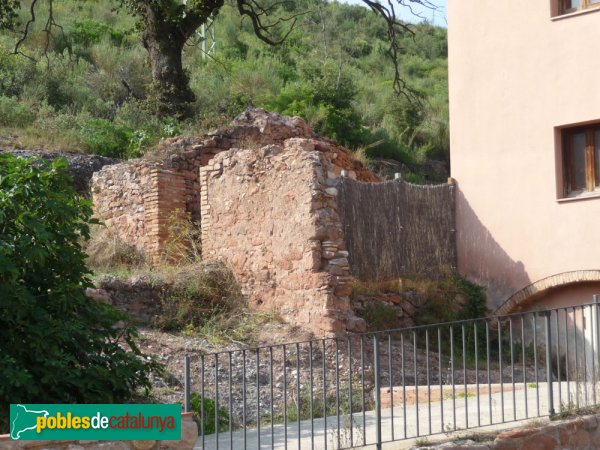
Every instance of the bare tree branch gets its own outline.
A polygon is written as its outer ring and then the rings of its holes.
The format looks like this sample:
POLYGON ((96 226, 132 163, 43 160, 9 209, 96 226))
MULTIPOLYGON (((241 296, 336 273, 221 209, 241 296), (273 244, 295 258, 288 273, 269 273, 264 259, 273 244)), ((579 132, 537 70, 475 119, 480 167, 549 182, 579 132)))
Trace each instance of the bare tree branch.
POLYGON ((274 6, 272 5, 266 8, 262 6, 254 0, 237 0, 237 4, 240 15, 249 17, 252 23, 255 34, 259 39, 268 44, 273 46, 278 45, 284 42, 294 29, 298 17, 307 13, 305 12, 297 13, 285 18, 278 17, 275 21, 268 23, 264 23, 262 17, 267 16, 274 6), (269 30, 276 27, 282 23, 292 21, 285 35, 279 39, 273 38, 269 30))
POLYGON ((395 0, 387 0, 387 6, 381 3, 377 0, 362 0, 370 9, 382 17, 387 25, 387 35, 389 43, 388 54, 394 66, 394 89, 397 94, 405 96, 409 100, 420 100, 414 90, 408 86, 404 79, 401 77, 400 70, 399 54, 401 53, 401 49, 398 39, 398 32, 406 32, 410 34, 414 37, 414 32, 410 25, 400 21, 396 14, 395 7, 395 3, 403 7, 408 8, 412 15, 423 18, 413 7, 415 3, 431 10, 437 10, 436 6, 428 0, 395 0))
POLYGON ((35 10, 38 0, 32 0, 30 7, 30 17, 26 23, 23 33, 21 37, 17 42, 14 49, 14 54, 20 54, 29 58, 34 59, 20 51, 20 47, 25 41, 29 35, 30 27, 36 20, 35 10))
MULTIPOLYGON (((31 60, 36 61, 32 56, 28 55, 21 50, 22 46, 28 38, 31 30, 31 27, 37 19, 36 14, 36 7, 39 0, 32 0, 29 10, 30 17, 26 23, 20 38, 19 38, 14 47, 13 54, 18 54, 26 57, 31 60)), ((42 31, 45 35, 44 54, 49 65, 48 53, 52 37, 52 28, 59 28, 63 32, 63 27, 54 20, 53 0, 48 0, 48 17, 42 31)))

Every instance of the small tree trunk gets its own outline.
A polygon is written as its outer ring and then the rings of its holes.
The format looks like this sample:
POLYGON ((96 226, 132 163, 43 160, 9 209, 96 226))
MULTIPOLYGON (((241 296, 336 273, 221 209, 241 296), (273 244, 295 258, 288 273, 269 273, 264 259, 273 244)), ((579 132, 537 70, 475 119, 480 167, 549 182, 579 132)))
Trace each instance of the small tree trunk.
POLYGON ((183 48, 187 39, 176 26, 167 24, 153 11, 148 11, 146 28, 143 35, 143 45, 148 51, 152 70, 153 86, 150 96, 157 103, 153 106, 159 114, 181 116, 185 115, 191 102, 195 101, 195 97, 189 86, 189 79, 183 68, 182 59, 183 48))

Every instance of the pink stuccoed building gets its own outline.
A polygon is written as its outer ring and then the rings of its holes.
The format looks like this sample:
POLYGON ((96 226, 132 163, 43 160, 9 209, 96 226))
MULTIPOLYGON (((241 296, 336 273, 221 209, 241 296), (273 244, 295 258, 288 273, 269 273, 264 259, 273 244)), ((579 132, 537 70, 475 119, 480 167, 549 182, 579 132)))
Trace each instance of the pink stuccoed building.
POLYGON ((489 307, 501 313, 590 302, 600 289, 600 0, 449 0, 449 61, 451 156, 452 177, 457 181, 457 242, 459 271, 470 279, 487 287, 489 307))

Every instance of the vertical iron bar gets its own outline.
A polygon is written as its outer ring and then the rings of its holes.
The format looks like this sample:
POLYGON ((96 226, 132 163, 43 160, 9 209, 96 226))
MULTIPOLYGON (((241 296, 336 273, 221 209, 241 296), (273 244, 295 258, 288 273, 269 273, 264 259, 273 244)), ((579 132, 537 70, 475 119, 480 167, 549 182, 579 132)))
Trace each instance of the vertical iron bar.
MULTIPOLYGON (((375 390, 376 425, 376 446, 377 450, 381 450, 382 448, 381 410, 380 381, 380 366, 379 343, 379 335, 375 333, 373 337, 374 351, 374 368, 375 390)), ((339 449, 339 442, 338 447, 339 449)))
POLYGON ((257 449, 260 450, 261 448, 260 425, 261 420, 260 419, 260 350, 256 348, 256 392, 257 400, 256 411, 257 417, 256 415, 257 425, 257 449))
POLYGON ((352 337, 348 336, 348 390, 348 396, 350 399, 350 447, 354 447, 354 424, 353 401, 354 397, 352 393, 352 337))
POLYGON ((485 322, 486 336, 486 356, 487 370, 488 392, 489 416, 490 426, 493 422, 492 401, 491 376, 490 366, 491 358, 491 346, 489 330, 489 322, 487 321, 485 322))
POLYGON ((514 343, 513 324, 512 317, 509 321, 510 350, 511 360, 511 378, 512 386, 513 408, 513 420, 516 420, 516 400, 515 377, 515 373, 514 350, 514 343))
POLYGON ((419 385, 418 378, 418 371, 417 348, 417 336, 416 331, 413 330, 413 353, 414 369, 415 391, 416 418, 416 433, 417 437, 420 436, 419 411, 419 394, 418 389, 419 385))
POLYGON ((564 308, 565 318, 565 355, 566 377, 567 387, 566 385, 567 393, 567 409, 570 409, 571 401, 570 383, 569 374, 570 370, 569 349, 569 344, 568 321, 568 312, 567 308, 564 308))
POLYGON ((205 399, 205 368, 204 355, 201 355, 201 400, 200 404, 201 412, 201 422, 202 444, 202 449, 205 449, 205 411, 204 407, 205 399))
POLYGON ((426 349, 426 365, 427 381, 428 403, 428 424, 429 434, 432 434, 431 406, 431 389, 430 374, 429 351, 429 331, 428 327, 425 331, 426 349))
POLYGON ((349 388, 349 406, 350 428, 350 447, 354 447, 353 434, 353 424, 354 426, 353 417, 353 388, 352 361, 353 363, 352 356, 352 350, 351 339, 352 338, 348 337, 348 344, 347 344, 349 364, 348 370, 349 388))
POLYGON ((533 336, 534 356, 534 368, 535 374, 536 396, 536 401, 537 417, 541 416, 540 415, 540 409, 539 386, 539 378, 538 367, 537 344, 537 314, 535 311, 532 315, 533 336))
POLYGON ((335 338, 335 348, 336 354, 335 359, 336 367, 335 371, 336 379, 336 401, 337 423, 337 437, 338 449, 341 448, 341 426, 340 419, 341 421, 340 412, 340 390, 339 386, 340 382, 339 365, 339 343, 338 338, 335 338))
POLYGON ((468 413, 468 395, 467 376, 466 353, 466 328, 464 322, 461 326, 462 344, 463 368, 463 377, 465 400, 465 424, 466 424, 465 428, 469 428, 468 413))
POLYGON ((184 395, 184 412, 190 412, 190 360, 190 356, 186 354, 184 363, 185 367, 185 374, 184 395))
POLYGON ((232 406, 232 352, 228 352, 229 373, 228 376, 228 400, 229 418, 228 422, 229 434, 230 450, 233 450, 233 422, 232 415, 233 417, 232 406))
POLYGON ((323 434, 324 440, 324 449, 327 450, 327 400, 326 377, 326 342, 323 338, 322 345, 322 349, 323 355, 322 359, 323 371, 323 400, 324 430, 323 434))
POLYGON ((583 366, 583 377, 585 405, 583 406, 587 406, 588 402, 587 377, 587 364, 586 341, 586 329, 588 326, 585 314, 585 307, 581 305, 582 327, 582 344, 583 366))
POLYGON ((363 446, 366 446, 366 422, 365 399, 365 378, 364 343, 364 335, 361 335, 360 345, 361 357, 361 404, 362 408, 363 430, 363 446))
POLYGON ((479 427, 481 426, 480 409, 480 399, 479 376, 479 364, 478 333, 477 320, 474 323, 474 339, 475 361, 476 388, 477 413, 477 422, 479 427))
POLYGON ((283 345, 282 348, 283 370, 283 396, 284 402, 283 406, 284 430, 284 450, 287 450, 288 446, 288 433, 287 410, 287 366, 286 345, 283 345))
POLYGON ((270 422, 271 434, 271 449, 274 450, 274 394, 273 357, 273 347, 269 345, 269 359, 270 381, 270 418, 271 424, 270 422))
POLYGON ((401 369, 402 375, 403 407, 403 412, 404 434, 404 438, 407 439, 407 419, 406 396, 406 390, 405 369, 405 365, 404 342, 404 334, 402 331, 400 336, 401 348, 401 369))
POLYGON ((441 432, 444 432, 444 411, 443 404, 444 400, 443 389, 442 366, 442 357, 441 334, 441 327, 437 328, 438 352, 438 373, 440 388, 440 415, 441 419, 440 423, 441 427, 441 432))
POLYGON ((573 330, 574 337, 575 365, 575 391, 576 409, 579 409, 580 405, 579 404, 579 391, 580 393, 579 384, 579 379, 580 381, 579 372, 578 352, 577 333, 577 312, 575 307, 573 307, 573 319, 574 323, 573 330))
POLYGON ((244 442, 244 449, 247 449, 247 418, 246 405, 247 401, 246 394, 246 350, 242 350, 242 398, 243 402, 242 409, 243 418, 242 422, 244 431, 243 430, 244 442))
POLYGON ((309 343, 309 385, 310 393, 309 402, 311 426, 311 449, 314 450, 314 415, 313 392, 314 387, 313 372, 313 343, 311 340, 309 343))
POLYGON ((298 446, 298 450, 300 450, 301 446, 301 403, 300 380, 300 347, 299 343, 296 343, 296 356, 297 362, 296 360, 297 372, 296 376, 297 400, 297 426, 298 446))
POLYGON ((502 329, 501 331, 502 326, 500 320, 497 320, 498 332, 498 346, 499 356, 498 354, 499 362, 500 388, 501 404, 500 408, 501 410, 501 422, 503 423, 505 422, 504 405, 504 396, 503 375, 502 352, 502 329))
POLYGON ((562 404, 562 397, 561 366, 560 359, 561 361, 560 342, 560 334, 559 319, 560 311, 556 309, 556 314, 555 319, 557 335, 556 336, 556 351, 557 359, 556 357, 557 365, 558 391, 559 399, 559 411, 562 404))
POLYGON ((390 398, 391 427, 391 440, 394 441, 394 411, 393 388, 393 375, 392 352, 392 347, 391 332, 388 336, 388 360, 389 376, 390 398))
POLYGON ((524 386, 523 387, 524 391, 525 409, 525 418, 528 418, 528 396, 527 392, 528 386, 527 387, 526 368, 526 358, 525 335, 525 315, 521 315, 521 327, 522 359, 523 381, 524 386))
POLYGON ((451 324, 449 328, 450 334, 450 351, 451 373, 452 397, 453 426, 455 432, 457 428, 456 423, 456 395, 455 391, 454 366, 454 344, 453 327, 451 324))
POLYGON ((546 372, 548 391, 548 399, 549 413, 550 417, 554 416, 555 412, 553 404, 553 394, 551 362, 551 312, 546 310, 545 315, 546 346, 546 372))
POLYGON ((594 317, 593 309, 592 305, 588 306, 590 314, 590 332, 592 332, 590 346, 591 344, 591 354, 592 374, 591 378, 592 384, 591 383, 593 405, 597 405, 596 390, 595 382, 596 380, 596 374, 595 355, 598 350, 595 344, 596 344, 593 333, 594 334, 598 328, 598 324, 594 317))
POLYGON ((214 418, 215 434, 216 449, 219 450, 219 427, 220 423, 219 422, 219 381, 218 377, 219 373, 219 368, 218 353, 214 353, 215 367, 215 414, 214 418))

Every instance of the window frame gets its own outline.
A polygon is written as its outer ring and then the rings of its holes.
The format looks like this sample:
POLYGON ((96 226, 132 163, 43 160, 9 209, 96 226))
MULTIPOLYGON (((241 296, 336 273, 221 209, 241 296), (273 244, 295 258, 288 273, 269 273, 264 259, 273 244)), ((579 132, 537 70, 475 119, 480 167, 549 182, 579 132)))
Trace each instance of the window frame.
MULTIPOLYGON (((586 125, 563 128, 561 130, 562 154, 563 198, 574 198, 582 196, 587 196, 593 193, 600 193, 600 162, 596 160, 596 147, 600 147, 600 142, 596 143, 596 133, 600 133, 600 121, 586 125), (582 133, 583 131, 585 135, 585 175, 586 185, 584 189, 575 190, 572 187, 574 176, 574 168, 572 164, 571 152, 573 151, 572 140, 573 135, 582 133), (596 171, 598 167, 598 174, 596 171)), ((597 158, 600 160, 600 154, 597 158)))
POLYGON ((581 3, 579 7, 575 7, 567 8, 566 4, 568 0, 558 0, 558 15, 565 15, 574 13, 588 9, 596 7, 600 7, 600 2, 592 0, 581 0, 581 3))

